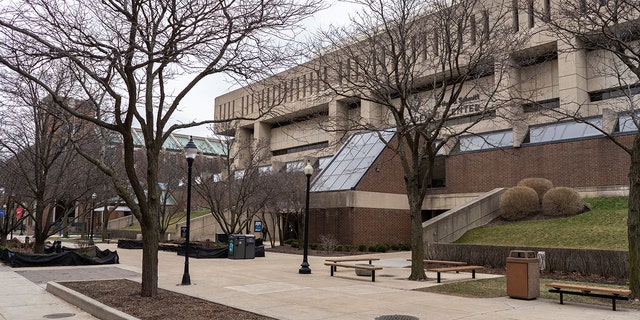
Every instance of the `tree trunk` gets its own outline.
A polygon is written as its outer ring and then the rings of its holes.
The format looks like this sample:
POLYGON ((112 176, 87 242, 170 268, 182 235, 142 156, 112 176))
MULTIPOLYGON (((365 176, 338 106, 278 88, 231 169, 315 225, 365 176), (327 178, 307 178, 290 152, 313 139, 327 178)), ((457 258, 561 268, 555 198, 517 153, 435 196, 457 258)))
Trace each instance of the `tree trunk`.
POLYGON ((145 227, 147 225, 141 223, 143 247, 142 268, 142 284, 141 295, 144 297, 155 297, 157 293, 158 275, 158 232, 153 225, 145 227))
POLYGON ((629 178, 630 182, 628 202, 628 234, 629 256, 629 286, 633 297, 640 297, 640 255, 638 251, 640 250, 639 244, 640 240, 640 134, 637 134, 634 140, 631 158, 631 163, 629 171, 629 178))
POLYGON ((411 246, 412 250, 411 257, 411 273, 408 280, 426 280, 427 278, 424 268, 424 249, 422 223, 422 208, 423 198, 420 189, 417 185, 417 179, 410 179, 407 183, 407 194, 410 208, 411 230, 411 246))

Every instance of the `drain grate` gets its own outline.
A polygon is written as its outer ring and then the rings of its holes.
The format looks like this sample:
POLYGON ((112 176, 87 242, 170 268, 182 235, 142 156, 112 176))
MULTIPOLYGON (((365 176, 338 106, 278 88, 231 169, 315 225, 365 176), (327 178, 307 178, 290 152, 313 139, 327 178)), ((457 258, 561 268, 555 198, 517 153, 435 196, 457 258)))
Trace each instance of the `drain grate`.
POLYGON ((382 316, 376 317, 375 320, 419 320, 419 318, 413 316, 405 315, 384 315, 382 316))
POLYGON ((43 318, 54 319, 68 318, 76 315, 73 313, 55 313, 57 314, 52 314, 44 315, 43 318))

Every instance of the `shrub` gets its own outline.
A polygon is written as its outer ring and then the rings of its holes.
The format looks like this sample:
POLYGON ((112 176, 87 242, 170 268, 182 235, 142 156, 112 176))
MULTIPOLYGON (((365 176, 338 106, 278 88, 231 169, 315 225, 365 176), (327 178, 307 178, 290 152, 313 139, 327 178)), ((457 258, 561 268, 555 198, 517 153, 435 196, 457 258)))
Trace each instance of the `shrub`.
POLYGON ((327 252, 329 254, 331 254, 336 248, 338 242, 337 240, 333 235, 329 234, 330 235, 321 235, 320 238, 321 244, 321 248, 327 252))
POLYGON ((542 200, 542 210, 544 215, 551 216, 566 216, 578 214, 584 212, 585 206, 578 192, 570 188, 562 187, 556 187, 548 191, 544 196, 542 200))
POLYGON ((296 240, 292 241, 291 240, 290 244, 292 248, 298 248, 299 246, 299 242, 296 240))
POLYGON ((394 244, 390 246, 390 249, 396 251, 400 250, 400 248, 398 244, 394 244))
POLYGON ((362 244, 358 246, 358 250, 359 252, 363 252, 367 250, 367 246, 363 244, 362 244))
POLYGON ((368 248, 369 253, 370 252, 377 252, 377 247, 374 245, 370 246, 368 248))
POLYGON ((501 217, 506 220, 510 220, 510 221, 522 219, 539 211, 540 206, 538 196, 535 190, 529 187, 521 186, 516 186, 505 191, 500 200, 501 217))
POLYGON ((381 252, 383 253, 388 251, 389 250, 389 246, 386 244, 379 244, 375 246, 375 252, 381 252))
POLYGON ((541 204, 544 194, 553 188, 553 184, 550 180, 542 178, 525 178, 518 182, 517 186, 523 186, 532 188, 538 194, 538 200, 541 204))
POLYGON ((317 250, 322 246, 318 243, 309 243, 309 248, 313 250, 317 250))
POLYGON ((410 251, 411 249, 411 244, 409 243, 403 242, 399 244, 399 250, 406 251, 410 251))

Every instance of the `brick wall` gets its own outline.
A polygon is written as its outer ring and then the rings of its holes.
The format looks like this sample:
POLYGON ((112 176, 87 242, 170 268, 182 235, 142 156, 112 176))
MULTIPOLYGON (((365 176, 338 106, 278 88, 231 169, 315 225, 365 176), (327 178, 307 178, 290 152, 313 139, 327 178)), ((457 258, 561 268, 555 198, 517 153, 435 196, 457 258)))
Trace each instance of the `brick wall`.
MULTIPOLYGON (((510 187, 515 185, 522 179, 532 177, 549 179, 557 186, 574 187, 628 185, 629 156, 619 147, 606 138, 597 138, 550 144, 526 146, 501 150, 493 150, 451 155, 446 157, 446 188, 432 189, 431 194, 455 193, 486 192, 497 187, 510 187)), ((355 190, 392 193, 405 193, 403 171, 399 158, 386 148, 358 184, 355 190)), ((622 143, 631 144, 634 135, 619 137, 622 143)))
POLYGON ((320 243, 320 235, 332 235, 337 239, 339 244, 346 244, 361 245, 359 244, 371 245, 383 243, 392 244, 397 244, 401 242, 410 242, 410 219, 408 211, 400 210, 390 210, 370 208, 341 208, 337 209, 313 209, 310 213, 310 225, 309 242, 320 243))
MULTIPOLYGON (((446 188, 431 190, 431 194, 486 192, 498 187, 510 187, 516 185, 521 179, 530 177, 545 178, 551 180, 555 186, 573 187, 627 185, 628 181, 627 175, 630 162, 629 156, 605 137, 566 142, 469 153, 446 156, 446 188)), ((310 218, 310 242, 319 242, 319 236, 333 234, 340 244, 369 245, 382 243, 395 244, 402 242, 410 242, 410 219, 408 211, 371 208, 340 208, 336 209, 313 209, 310 218)), ((391 193, 405 193, 403 173, 398 157, 386 148, 358 184, 355 190, 391 193)), ((634 138, 630 135, 620 138, 623 143, 630 144, 634 138)))
MULTIPOLYGON (((550 144, 463 154, 448 156, 446 163, 447 176, 446 189, 439 192, 449 193, 485 192, 497 187, 510 187, 515 185, 522 179, 532 177, 549 179, 556 186, 574 187, 628 185, 628 172, 631 158, 620 148, 607 139, 602 138, 550 144)), ((630 143, 634 136, 627 136, 620 139, 625 143, 630 143)))

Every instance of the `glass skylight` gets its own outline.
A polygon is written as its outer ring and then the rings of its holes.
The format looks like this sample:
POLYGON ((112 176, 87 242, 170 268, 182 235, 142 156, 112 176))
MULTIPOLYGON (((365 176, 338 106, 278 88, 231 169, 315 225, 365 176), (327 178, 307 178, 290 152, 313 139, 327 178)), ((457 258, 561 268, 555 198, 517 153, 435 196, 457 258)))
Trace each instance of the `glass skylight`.
MULTIPOLYGON (((352 135, 349 139, 336 154, 324 170, 315 179, 310 191, 314 192, 347 190, 354 188, 367 170, 380 154, 386 145, 380 139, 377 132, 366 132, 352 135)), ((389 141, 395 133, 395 131, 384 131, 380 133, 384 140, 389 141)))
POLYGON ((582 123, 573 121, 554 123, 530 128, 530 143, 538 143, 581 138, 601 135, 603 134, 591 125, 597 126, 598 128, 602 128, 602 117, 587 119, 587 123, 582 123))

